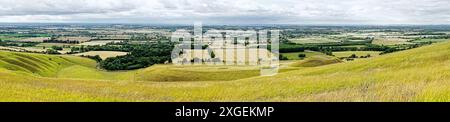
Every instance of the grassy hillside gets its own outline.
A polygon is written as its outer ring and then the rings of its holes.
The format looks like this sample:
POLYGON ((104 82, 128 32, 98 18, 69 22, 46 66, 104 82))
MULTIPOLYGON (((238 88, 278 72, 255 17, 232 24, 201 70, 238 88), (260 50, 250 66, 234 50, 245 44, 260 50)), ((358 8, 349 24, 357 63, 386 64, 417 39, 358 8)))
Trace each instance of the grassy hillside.
MULTIPOLYGON (((16 72, 24 73, 28 75, 31 74, 37 76, 71 79, 103 80, 120 81, 223 81, 234 80, 258 76, 260 75, 259 68, 254 66, 207 66, 203 65, 197 66, 185 66, 163 65, 157 65, 144 69, 138 70, 109 72, 96 68, 96 62, 90 59, 66 55, 48 55, 0 51, 0 68, 4 68, 16 72)), ((282 68, 281 72, 297 69, 295 68, 282 68)))
POLYGON ((325 54, 320 52, 312 51, 306 50, 308 51, 301 52, 297 52, 285 53, 281 53, 282 55, 286 57, 290 60, 299 60, 303 58, 298 57, 300 53, 301 54, 305 54, 306 59, 307 58, 315 56, 326 56, 325 54))
POLYGON ((315 56, 308 58, 305 60, 296 62, 291 64, 290 66, 295 67, 314 67, 326 65, 331 64, 338 63, 342 62, 342 61, 334 57, 324 55, 322 56, 315 56))
POLYGON ((74 65, 78 65, 88 67, 95 67, 96 63, 95 61, 84 58, 69 56, 56 56, 40 54, 19 53, 13 52, 0 51, 0 67, 3 68, 14 71, 19 71, 37 75, 42 76, 52 77, 56 76, 57 72, 62 69, 74 65))
MULTIPOLYGON (((302 67, 295 70, 285 72, 269 77, 254 77, 230 81, 181 82, 144 82, 122 81, 106 81, 71 79, 64 79, 41 77, 36 75, 24 77, 22 72, 14 72, 7 67, 0 69, 0 101, 450 101, 450 42, 445 42, 410 50, 383 55, 378 57, 316 67, 302 67)), ((12 68, 11 62, 2 60, 2 67, 6 65, 12 68)), ((62 65, 51 64, 57 67, 63 67, 74 63, 70 62, 62 65)), ((190 78, 189 74, 179 74, 190 78)), ((150 68, 142 71, 152 72, 150 68)), ((194 71, 195 68, 188 68, 194 71)), ((7 57, 2 54, 2 58, 7 57)), ((30 69, 26 67, 22 69, 30 69)))

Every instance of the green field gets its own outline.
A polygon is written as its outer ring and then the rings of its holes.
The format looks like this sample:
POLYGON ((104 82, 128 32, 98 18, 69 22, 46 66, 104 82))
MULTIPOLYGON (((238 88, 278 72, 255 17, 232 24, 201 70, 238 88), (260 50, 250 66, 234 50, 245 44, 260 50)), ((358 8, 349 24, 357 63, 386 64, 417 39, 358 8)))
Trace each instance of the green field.
MULTIPOLYGON (((414 49, 383 55, 365 60, 361 60, 310 67, 299 67, 291 68, 274 76, 260 76, 252 72, 252 67, 212 67, 204 66, 180 67, 168 65, 158 65, 139 70, 123 72, 108 72, 95 69, 95 61, 84 58, 71 56, 61 56, 21 53, 16 53, 0 51, 0 101, 446 101, 450 101, 450 42, 444 42, 414 49), (177 78, 184 79, 190 79, 204 82, 176 82, 177 78), (172 81, 170 82, 155 82, 149 80, 162 81, 172 81)), ((312 64, 316 62, 325 62, 319 59, 312 59, 312 64)))
POLYGON ((0 34, 0 40, 15 41, 20 41, 18 40, 34 37, 49 37, 49 35, 47 34, 0 34))
POLYGON ((347 46, 338 46, 341 47, 354 47, 359 48, 366 47, 366 45, 349 45, 347 46))
POLYGON ((448 41, 448 39, 418 39, 420 40, 411 41, 414 42, 437 42, 448 41))
POLYGON ((290 60, 298 60, 302 59, 297 55, 301 54, 305 54, 306 58, 315 56, 326 55, 320 52, 310 51, 306 50, 308 51, 301 52, 285 53, 281 53, 282 55, 287 57, 290 60))
POLYGON ((309 44, 324 43, 336 42, 340 42, 339 40, 331 39, 323 37, 308 37, 306 38, 295 38, 289 39, 289 41, 294 43, 301 44, 309 44))

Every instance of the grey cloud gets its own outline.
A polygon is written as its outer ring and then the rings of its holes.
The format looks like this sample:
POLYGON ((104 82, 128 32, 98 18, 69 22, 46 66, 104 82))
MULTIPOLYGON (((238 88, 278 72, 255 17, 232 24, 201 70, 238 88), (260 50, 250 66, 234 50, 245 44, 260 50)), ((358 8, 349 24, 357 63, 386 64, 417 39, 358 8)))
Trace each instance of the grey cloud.
POLYGON ((167 23, 185 23, 190 24, 194 21, 204 21, 204 23, 209 23, 224 24, 231 23, 262 24, 273 23, 306 24, 311 23, 326 24, 330 23, 337 24, 359 23, 384 24, 450 24, 450 1, 446 0, 399 0, 395 1, 387 0, 240 0, 236 1, 226 0, 98 0, 94 1, 90 0, 0 0, 0 22, 28 21, 31 22, 40 21, 76 22, 132 22, 167 23))
POLYGON ((92 0, 0 0, 0 16, 10 16, 33 15, 59 15, 82 14, 98 14, 114 12, 127 11, 136 7, 132 4, 128 4, 124 1, 104 0, 98 1, 96 2, 92 0))

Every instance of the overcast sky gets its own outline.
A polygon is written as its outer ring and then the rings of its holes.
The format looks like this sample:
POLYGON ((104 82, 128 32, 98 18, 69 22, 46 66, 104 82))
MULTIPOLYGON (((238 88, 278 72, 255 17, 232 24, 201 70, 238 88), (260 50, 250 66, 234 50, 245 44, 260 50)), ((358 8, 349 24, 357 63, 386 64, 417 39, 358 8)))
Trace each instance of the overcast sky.
POLYGON ((209 24, 450 24, 450 0, 0 0, 0 22, 38 22, 51 23, 55 22, 84 23, 89 23, 93 22, 100 23, 142 23, 165 24, 191 24, 197 21, 209 24))

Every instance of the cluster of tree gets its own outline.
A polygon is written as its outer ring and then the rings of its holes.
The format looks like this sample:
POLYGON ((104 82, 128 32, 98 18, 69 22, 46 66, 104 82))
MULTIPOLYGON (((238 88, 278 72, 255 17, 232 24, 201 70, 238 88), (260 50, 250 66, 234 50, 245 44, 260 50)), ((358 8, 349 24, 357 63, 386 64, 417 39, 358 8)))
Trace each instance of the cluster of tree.
POLYGON ((450 39, 450 35, 440 35, 438 36, 432 36, 424 37, 422 38, 433 39, 450 39))
POLYGON ((72 54, 75 53, 79 53, 91 51, 120 51, 127 52, 134 49, 135 46, 132 44, 124 43, 121 45, 108 45, 110 44, 104 45, 91 45, 85 46, 83 45, 79 47, 71 47, 71 51, 68 53, 72 54))
POLYGON ((77 44, 81 43, 77 40, 57 40, 52 38, 52 39, 47 40, 43 40, 44 43, 65 43, 73 44, 77 44))
POLYGON ((305 58, 307 56, 304 54, 299 54, 298 57, 301 58, 305 58))
POLYGON ((224 63, 227 61, 222 60, 219 58, 214 58, 208 59, 204 60, 206 59, 201 59, 197 57, 194 58, 189 61, 185 58, 184 57, 181 63, 185 64, 198 62, 207 63, 217 63, 221 62, 224 63))
POLYGON ((307 36, 316 35, 336 35, 341 33, 331 30, 318 30, 310 28, 308 29, 300 29, 290 30, 286 30, 281 32, 281 36, 279 37, 294 38, 307 36))
MULTIPOLYGON (((296 52, 304 52, 304 51, 306 47, 302 45, 290 44, 281 43, 283 44, 279 45, 279 52, 281 53, 296 52)), ((271 49, 269 44, 268 49, 271 49)))
POLYGON ((62 54, 56 50, 52 49, 47 49, 45 53, 48 54, 62 54))
POLYGON ((287 58, 288 57, 281 54, 279 54, 279 60, 290 60, 287 58))
MULTIPOLYGON (((390 46, 380 45, 370 44, 366 44, 360 47, 354 47, 340 46, 310 45, 292 44, 288 43, 284 43, 280 45, 279 49, 280 53, 299 52, 304 52, 304 50, 309 50, 314 51, 321 52, 328 55, 332 55, 332 52, 343 51, 381 51, 384 53, 389 53, 406 49, 410 49, 419 47, 423 45, 430 44, 428 43, 414 44, 404 45, 390 46)), ((270 45, 269 48, 267 49, 270 49, 270 45)))
POLYGON ((416 48, 420 47, 424 45, 428 45, 433 43, 429 42, 426 42, 424 43, 411 44, 405 45, 399 45, 392 47, 388 48, 381 53, 380 54, 380 55, 394 52, 405 50, 416 48))
POLYGON ((40 43, 36 42, 22 42, 6 41, 2 41, 0 38, 0 46, 9 46, 24 47, 32 47, 37 45, 38 44, 40 43))
MULTIPOLYGON (((306 50, 321 52, 327 55, 333 56, 332 52, 345 51, 379 51, 383 52, 379 54, 385 54, 404 50, 416 48, 425 45, 431 44, 431 42, 424 42, 422 43, 411 44, 403 45, 394 45, 392 46, 378 45, 367 43, 359 47, 343 46, 338 44, 332 45, 312 45, 308 44, 306 45, 304 44, 282 43, 279 48, 280 53, 299 52, 303 52, 306 50)), ((280 60, 284 59, 288 59, 287 58, 280 56, 280 60)), ((269 51, 270 49, 270 44, 268 47, 269 51)))
POLYGON ((158 64, 170 61, 171 57, 171 53, 174 46, 174 44, 170 42, 159 42, 157 43, 135 44, 131 44, 123 45, 118 48, 130 48, 130 53, 126 55, 122 56, 115 57, 111 57, 104 60, 100 61, 100 67, 101 67, 108 70, 128 70, 142 68, 150 66, 154 64, 158 64))
POLYGON ((181 45, 182 46, 186 46, 185 49, 189 48, 189 46, 190 46, 191 49, 195 49, 197 47, 201 47, 201 49, 206 49, 210 46, 208 45, 200 45, 196 44, 193 44, 189 45, 181 45))
POLYGON ((406 36, 413 36, 420 35, 418 36, 423 35, 448 35, 446 33, 434 32, 427 31, 427 32, 412 33, 404 34, 406 36))
POLYGON ((370 56, 372 55, 368 54, 364 56, 359 56, 359 57, 355 54, 353 54, 347 58, 367 58, 372 57, 370 56))
POLYGON ((54 50, 63 50, 63 47, 57 46, 52 46, 51 48, 54 50))
POLYGON ((370 58, 371 56, 372 55, 368 54, 364 56, 359 56, 359 57, 355 54, 350 55, 352 56, 346 57, 341 58, 339 59, 344 59, 348 61, 352 61, 356 58, 370 58))
POLYGON ((153 33, 151 34, 136 34, 131 36, 130 39, 130 40, 139 41, 146 40, 144 41, 153 40, 166 40, 170 38, 167 38, 167 37, 157 33, 153 33))

